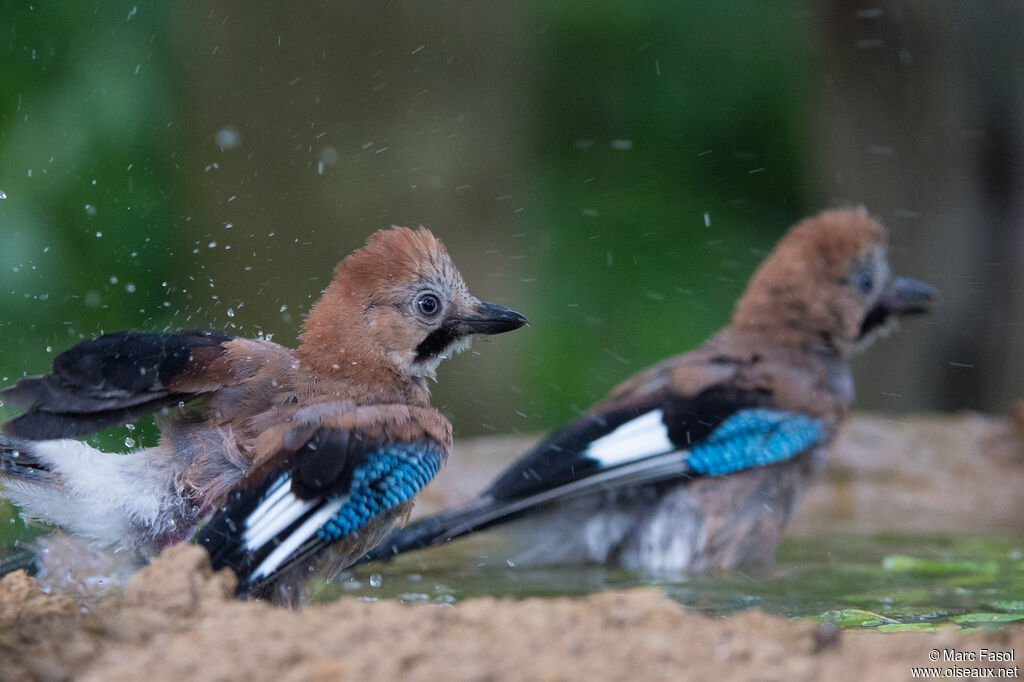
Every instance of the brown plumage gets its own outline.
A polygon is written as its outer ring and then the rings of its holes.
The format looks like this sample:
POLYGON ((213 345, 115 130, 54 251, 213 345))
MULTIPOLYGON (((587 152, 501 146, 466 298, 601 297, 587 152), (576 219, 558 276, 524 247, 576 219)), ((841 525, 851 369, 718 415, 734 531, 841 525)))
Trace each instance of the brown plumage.
POLYGON ((167 544, 189 538, 200 520, 226 503, 230 491, 252 488, 306 447, 315 434, 349 433, 358 439, 411 442, 428 441, 446 453, 451 443, 451 424, 429 405, 428 382, 442 358, 467 346, 470 334, 506 332, 527 323, 519 313, 473 298, 441 242, 427 230, 396 227, 373 234, 364 246, 337 264, 334 278, 310 312, 295 350, 264 340, 235 338, 213 332, 166 334, 119 333, 84 342, 55 358, 53 374, 23 379, 0 394, 0 398, 27 411, 5 425, 0 448, 9 460, 32 461, 34 471, 45 473, 45 480, 8 475, 4 480, 6 495, 31 515, 53 522, 107 550, 123 551, 143 561, 167 544), (158 410, 162 436, 159 446, 123 457, 101 454, 76 441, 50 439, 77 436, 158 410))

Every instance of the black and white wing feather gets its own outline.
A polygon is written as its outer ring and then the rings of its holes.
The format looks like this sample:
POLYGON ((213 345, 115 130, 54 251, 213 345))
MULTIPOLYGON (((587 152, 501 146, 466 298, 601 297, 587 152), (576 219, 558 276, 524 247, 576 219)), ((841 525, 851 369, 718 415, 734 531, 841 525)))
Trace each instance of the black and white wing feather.
POLYGON ((390 511, 412 498, 436 475, 446 455, 443 447, 430 441, 390 442, 339 430, 321 429, 258 485, 236 493, 198 534, 197 541, 209 550, 214 568, 230 567, 239 578, 238 595, 246 595, 277 578, 293 566, 311 558, 334 543, 347 542, 354 534, 375 531, 374 525, 391 521, 390 511))

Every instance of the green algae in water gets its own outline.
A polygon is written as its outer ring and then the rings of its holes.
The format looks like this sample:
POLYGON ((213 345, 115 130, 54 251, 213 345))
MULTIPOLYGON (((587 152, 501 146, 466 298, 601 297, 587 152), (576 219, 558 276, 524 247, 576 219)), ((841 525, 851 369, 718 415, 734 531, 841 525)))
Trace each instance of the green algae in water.
POLYGON ((875 626, 886 624, 898 624, 898 621, 869 611, 858 609, 843 609, 839 610, 830 610, 825 612, 817 618, 821 622, 846 627, 875 626))
POLYGON ((955 616, 950 619, 952 622, 959 623, 981 624, 982 623, 1001 623, 1017 621, 1024 621, 1024 614, 983 612, 981 613, 969 613, 955 616))
POLYGON ((698 574, 648 574, 598 566, 535 568, 508 565, 496 558, 495 543, 478 538, 400 557, 391 563, 360 567, 347 579, 317 587, 316 601, 327 601, 346 595, 369 599, 392 598, 403 601, 447 604, 471 597, 490 596, 510 598, 580 596, 602 590, 655 586, 682 604, 706 612, 723 614, 753 607, 787 618, 814 618, 846 627, 867 628, 880 632, 982 627, 986 629, 1016 627, 1024 620, 1024 572, 1020 539, 967 537, 886 535, 877 537, 839 536, 816 539, 793 539, 783 542, 774 565, 698 574), (1011 617, 973 620, 979 613, 1011 617))
POLYGON ((916 573, 924 575, 944 575, 965 573, 970 574, 985 574, 999 572, 999 563, 995 561, 978 562, 974 561, 947 561, 923 559, 904 555, 893 555, 885 557, 881 566, 888 571, 902 573, 916 573))
POLYGON ((934 632, 949 628, 949 624, 937 624, 916 622, 918 623, 903 623, 885 624, 877 626, 874 630, 880 632, 896 632, 915 631, 934 632))

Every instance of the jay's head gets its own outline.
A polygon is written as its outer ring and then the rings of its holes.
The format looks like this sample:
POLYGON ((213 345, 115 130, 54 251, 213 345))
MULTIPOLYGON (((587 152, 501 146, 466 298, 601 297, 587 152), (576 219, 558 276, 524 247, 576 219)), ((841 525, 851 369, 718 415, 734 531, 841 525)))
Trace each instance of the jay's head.
POLYGON ((928 312, 937 299, 939 292, 926 283, 892 275, 887 256, 887 235, 884 227, 862 209, 827 211, 798 223, 785 235, 755 273, 738 304, 734 318, 734 324, 788 330, 829 346, 846 356, 861 348, 900 316, 928 312))
POLYGON ((442 243, 429 230, 394 227, 371 234, 366 244, 339 263, 333 280, 307 318, 302 337, 303 347, 321 367, 363 363, 370 366, 384 366, 408 377, 432 377, 441 360, 468 347, 473 334, 496 334, 517 329, 529 322, 519 313, 492 303, 483 302, 472 296, 442 243))

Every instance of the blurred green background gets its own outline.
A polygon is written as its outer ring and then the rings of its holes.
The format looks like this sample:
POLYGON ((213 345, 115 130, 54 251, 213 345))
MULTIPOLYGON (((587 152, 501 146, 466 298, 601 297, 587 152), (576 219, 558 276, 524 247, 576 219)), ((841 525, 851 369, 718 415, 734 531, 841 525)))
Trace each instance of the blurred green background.
MULTIPOLYGON (((670 2, 235 3, 0 2, 0 302, 0 375, 4 383, 47 370, 53 355, 81 339, 124 328, 154 331, 212 327, 293 344, 309 304, 327 283, 334 263, 382 226, 424 224, 444 239, 475 295, 518 309, 532 320, 531 328, 477 343, 473 352, 442 365, 434 403, 453 419, 457 435, 548 430, 578 413, 627 376, 668 355, 690 349, 724 323, 752 270, 790 223, 828 206, 863 203, 891 227, 894 267, 942 288, 945 302, 940 312, 879 343, 857 366, 860 407, 893 411, 972 408, 1000 411, 1021 395, 1024 352, 1024 72, 1019 51, 1024 15, 1019 2, 670 2)), ((153 428, 113 433, 106 445, 152 443, 153 428)))

